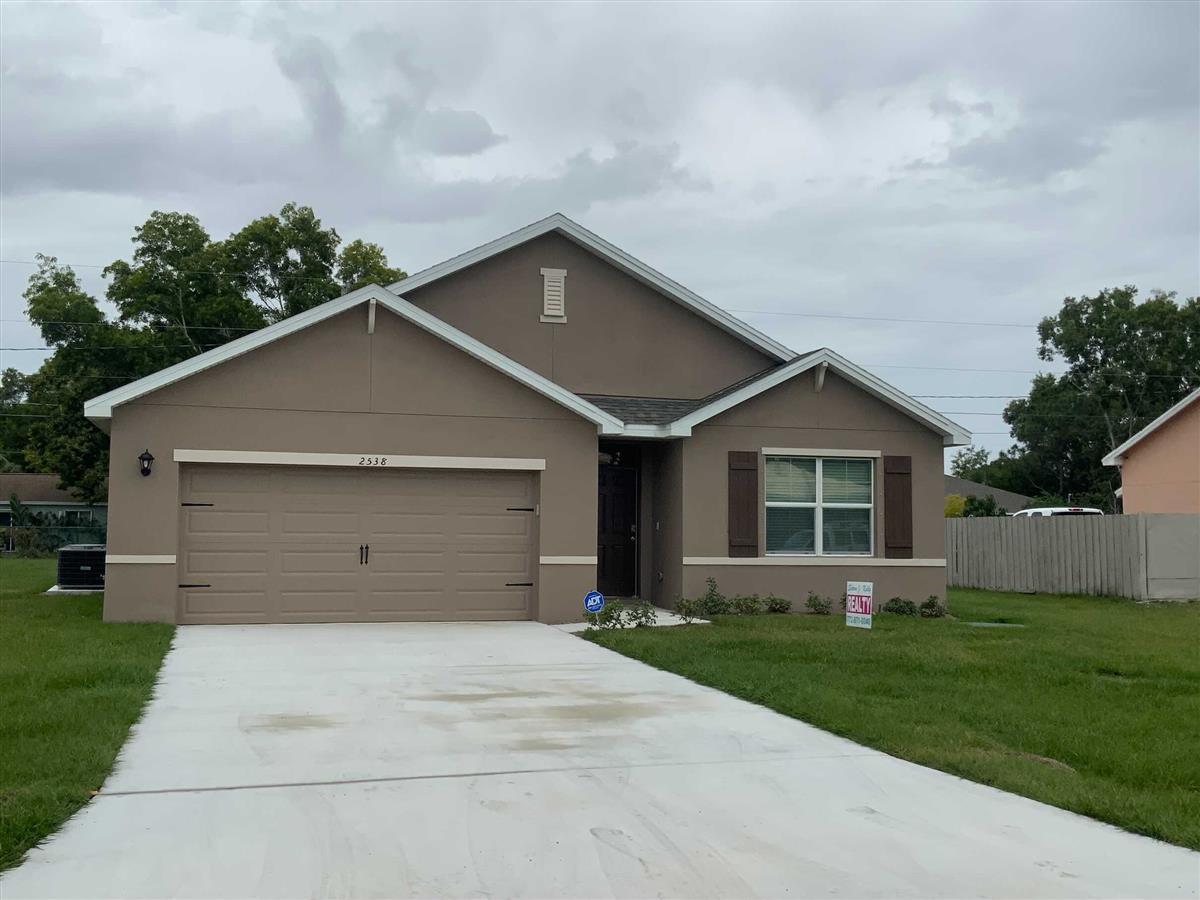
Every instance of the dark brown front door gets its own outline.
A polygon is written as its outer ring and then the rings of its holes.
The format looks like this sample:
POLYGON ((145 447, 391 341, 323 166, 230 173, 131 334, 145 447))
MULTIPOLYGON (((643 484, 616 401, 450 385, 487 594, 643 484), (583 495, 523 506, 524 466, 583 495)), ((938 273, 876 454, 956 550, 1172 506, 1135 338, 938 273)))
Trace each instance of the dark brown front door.
POLYGON ((607 596, 630 597, 636 593, 636 510, 637 470, 612 466, 601 466, 599 470, 598 523, 598 590, 607 596))

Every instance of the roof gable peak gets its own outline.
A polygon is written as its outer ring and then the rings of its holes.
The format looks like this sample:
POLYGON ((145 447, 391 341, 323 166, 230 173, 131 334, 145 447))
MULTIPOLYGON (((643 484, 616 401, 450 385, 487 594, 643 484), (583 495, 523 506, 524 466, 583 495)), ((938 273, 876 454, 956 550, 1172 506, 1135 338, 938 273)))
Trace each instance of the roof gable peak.
POLYGON ((389 290, 400 296, 541 236, 555 231, 593 253, 619 270, 645 284, 729 334, 755 348, 769 357, 784 362, 796 358, 795 352, 745 323, 575 222, 561 212, 556 212, 545 218, 409 276, 388 286, 389 290))

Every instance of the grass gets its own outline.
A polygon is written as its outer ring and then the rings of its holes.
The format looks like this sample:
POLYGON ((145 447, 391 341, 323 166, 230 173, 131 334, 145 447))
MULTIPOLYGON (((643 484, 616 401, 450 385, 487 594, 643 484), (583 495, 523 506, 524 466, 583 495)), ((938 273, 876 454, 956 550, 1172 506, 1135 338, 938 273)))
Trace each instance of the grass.
POLYGON ((54 582, 54 561, 0 558, 0 872, 19 863, 26 851, 59 828, 100 787, 128 733, 151 694, 156 675, 173 633, 173 625, 101 623, 101 594, 47 597, 41 593, 54 582))
POLYGON ((924 620, 876 614, 873 631, 847 628, 839 615, 718 617, 712 625, 596 632, 588 636, 598 644, 902 758, 1099 819, 1138 833, 1200 850, 1200 603, 1139 605, 1122 599, 951 591, 952 618, 924 620), (963 621, 1006 621, 1024 628, 976 628, 963 621))

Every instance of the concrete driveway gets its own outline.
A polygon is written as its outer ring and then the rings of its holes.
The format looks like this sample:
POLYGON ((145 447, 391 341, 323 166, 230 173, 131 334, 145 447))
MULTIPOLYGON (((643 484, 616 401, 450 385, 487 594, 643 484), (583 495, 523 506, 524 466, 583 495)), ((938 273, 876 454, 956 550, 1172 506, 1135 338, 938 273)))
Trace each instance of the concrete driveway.
POLYGON ((180 627, 154 699, 101 795, 0 884, 5 899, 29 896, 213 897, 430 896, 618 897, 945 896, 1041 897, 1194 896, 1200 889, 1200 855, 888 757, 750 704, 618 656, 551 627, 530 623, 180 627))

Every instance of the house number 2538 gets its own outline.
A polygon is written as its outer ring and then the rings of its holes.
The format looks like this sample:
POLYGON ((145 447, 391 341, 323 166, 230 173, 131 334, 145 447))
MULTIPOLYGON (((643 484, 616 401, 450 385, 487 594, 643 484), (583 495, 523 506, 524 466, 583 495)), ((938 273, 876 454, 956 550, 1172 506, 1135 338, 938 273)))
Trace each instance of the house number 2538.
POLYGON ((363 466, 386 466, 388 457, 374 456, 361 456, 359 459, 358 465, 363 466))

